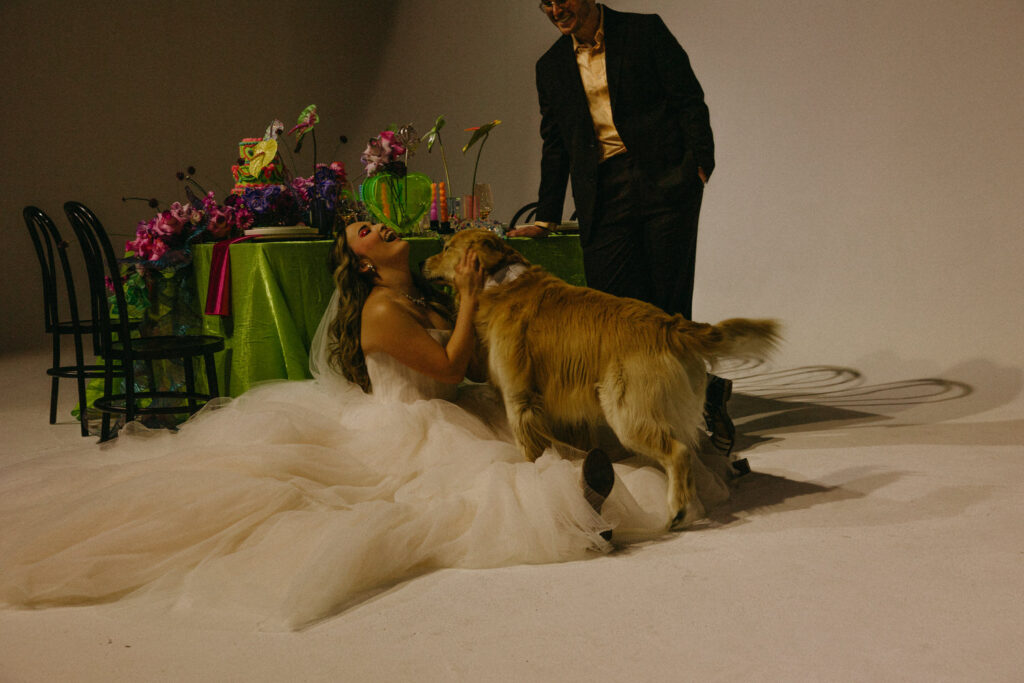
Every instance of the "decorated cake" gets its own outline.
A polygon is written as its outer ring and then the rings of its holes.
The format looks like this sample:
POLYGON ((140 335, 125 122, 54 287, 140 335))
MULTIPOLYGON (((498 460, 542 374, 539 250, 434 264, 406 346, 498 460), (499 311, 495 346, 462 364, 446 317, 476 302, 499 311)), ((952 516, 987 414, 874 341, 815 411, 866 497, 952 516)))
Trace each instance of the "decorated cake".
POLYGON ((277 155, 277 141, 273 139, 253 138, 245 138, 239 144, 239 155, 238 164, 231 167, 235 183, 231 193, 242 194, 246 189, 265 187, 275 185, 284 185, 286 181, 283 167, 273 161, 277 155))

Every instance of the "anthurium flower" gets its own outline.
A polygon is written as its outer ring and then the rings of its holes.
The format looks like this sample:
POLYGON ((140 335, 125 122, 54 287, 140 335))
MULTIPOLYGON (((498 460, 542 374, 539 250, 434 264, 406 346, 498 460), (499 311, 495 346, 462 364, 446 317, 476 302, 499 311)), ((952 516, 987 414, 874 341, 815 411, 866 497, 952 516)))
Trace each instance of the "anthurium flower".
POLYGON ((285 130, 284 125, 280 120, 274 119, 268 126, 265 132, 264 139, 270 139, 277 140, 281 134, 283 134, 285 130))
POLYGON ((306 133, 310 132, 319 121, 319 117, 316 104, 312 104, 305 108, 298 117, 297 124, 290 129, 287 133, 288 135, 297 134, 297 142, 300 142, 306 133))
POLYGON ((298 118, 297 124, 288 131, 288 135, 296 134, 296 144, 294 152, 297 153, 301 150, 303 137, 306 133, 313 132, 314 150, 314 162, 315 164, 316 138, 314 128, 315 124, 319 122, 319 117, 316 105, 309 105, 300 114, 298 118))
POLYGON ((252 155, 248 162, 248 166, 249 174, 258 179, 264 167, 272 163, 277 155, 278 144, 276 139, 264 139, 252 147, 252 155))
POLYGON ((430 153, 435 142, 439 145, 442 157, 442 163, 445 175, 445 179, 448 188, 451 188, 451 184, 447 162, 445 151, 440 132, 446 123, 445 117, 441 114, 435 121, 433 128, 420 140, 427 143, 427 152, 430 153))
POLYGON ((440 131, 446 123, 446 121, 443 115, 438 116, 432 129, 425 134, 421 140, 427 144, 428 154, 431 150, 435 142, 440 142, 440 131))
POLYGON ((465 129, 466 133, 472 131, 473 134, 467 144, 462 148, 462 152, 465 153, 478 141, 486 138, 494 127, 501 124, 501 120, 493 120, 491 122, 478 127, 474 127, 465 129))
POLYGON ((472 183, 470 190, 471 195, 475 191, 476 183, 477 171, 483 146, 489 136, 491 130, 502 122, 499 120, 495 120, 478 127, 465 129, 468 132, 473 130, 473 134, 468 142, 462 149, 464 154, 478 141, 480 141, 480 145, 474 167, 472 183))

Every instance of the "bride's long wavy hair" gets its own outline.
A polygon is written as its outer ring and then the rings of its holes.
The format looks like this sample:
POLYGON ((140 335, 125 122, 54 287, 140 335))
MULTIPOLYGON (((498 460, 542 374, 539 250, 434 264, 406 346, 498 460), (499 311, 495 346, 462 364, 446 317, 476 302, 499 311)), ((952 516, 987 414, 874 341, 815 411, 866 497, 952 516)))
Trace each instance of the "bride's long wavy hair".
MULTIPOLYGON (((368 394, 372 389, 361 344, 361 314, 365 303, 373 287, 373 273, 359 273, 359 260, 347 242, 345 231, 340 231, 330 252, 329 265, 339 295, 337 314, 328 327, 329 364, 350 381, 358 385, 368 394)), ((427 300, 430 307, 451 321, 455 318, 453 301, 448 295, 432 286, 415 270, 412 274, 414 283, 427 300)))

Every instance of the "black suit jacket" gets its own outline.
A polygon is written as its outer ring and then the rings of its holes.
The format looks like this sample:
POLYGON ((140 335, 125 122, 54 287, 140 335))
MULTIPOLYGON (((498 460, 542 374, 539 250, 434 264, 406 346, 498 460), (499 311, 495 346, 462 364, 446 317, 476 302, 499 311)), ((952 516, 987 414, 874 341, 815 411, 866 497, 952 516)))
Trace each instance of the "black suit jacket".
MULTIPOLYGON (((646 182, 670 196, 696 177, 698 165, 710 176, 714 166, 714 145, 704 93, 693 72, 686 53, 658 15, 623 13, 604 7, 604 27, 606 70, 614 124, 646 182)), ((570 178, 583 244, 588 243, 594 215, 599 148, 570 36, 562 36, 536 63, 537 90, 542 117, 541 130, 543 145, 537 220, 557 222, 561 219, 567 182, 570 178)))

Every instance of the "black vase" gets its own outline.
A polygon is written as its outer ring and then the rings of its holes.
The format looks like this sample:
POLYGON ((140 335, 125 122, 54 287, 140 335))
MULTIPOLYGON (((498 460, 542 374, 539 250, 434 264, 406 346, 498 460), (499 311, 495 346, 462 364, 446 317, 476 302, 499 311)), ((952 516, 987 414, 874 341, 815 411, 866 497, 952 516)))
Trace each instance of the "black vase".
POLYGON ((332 234, 334 219, 334 211, 328 208, 327 202, 322 198, 313 198, 310 203, 309 215, 310 221, 310 226, 314 228, 323 236, 330 237, 332 234))

